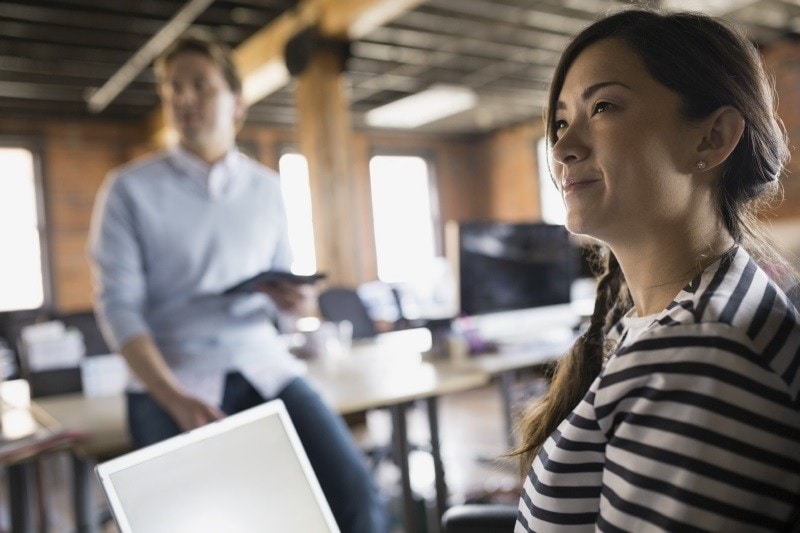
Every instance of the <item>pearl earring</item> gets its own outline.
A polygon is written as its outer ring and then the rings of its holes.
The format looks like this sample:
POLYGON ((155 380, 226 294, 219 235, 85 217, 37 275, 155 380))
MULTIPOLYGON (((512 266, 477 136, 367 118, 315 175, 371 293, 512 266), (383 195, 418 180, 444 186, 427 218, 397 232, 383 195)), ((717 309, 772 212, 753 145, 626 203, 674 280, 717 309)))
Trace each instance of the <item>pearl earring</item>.
POLYGON ((702 170, 706 168, 707 164, 705 161, 701 160, 696 163, 696 167, 700 170, 702 170))

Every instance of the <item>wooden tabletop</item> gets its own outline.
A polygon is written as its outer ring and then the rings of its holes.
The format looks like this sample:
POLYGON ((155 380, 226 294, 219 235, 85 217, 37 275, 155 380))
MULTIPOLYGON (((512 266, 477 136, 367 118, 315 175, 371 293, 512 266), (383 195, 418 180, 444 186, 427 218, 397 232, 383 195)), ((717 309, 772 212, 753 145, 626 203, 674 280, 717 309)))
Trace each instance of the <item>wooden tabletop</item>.
POLYGON ((75 445, 76 453, 89 457, 100 457, 114 455, 130 450, 132 446, 125 415, 125 396, 121 395, 93 398, 87 397, 80 393, 34 399, 34 404, 46 412, 64 428, 79 432, 86 436, 75 445))
MULTIPOLYGON (((447 362, 435 363, 423 361, 421 353, 430 347, 430 333, 426 330, 410 330, 380 336, 374 341, 356 343, 349 352, 335 359, 314 360, 308 363, 309 378, 334 410, 342 414, 389 406, 480 387, 488 383, 491 377, 485 370, 469 366, 454 365, 447 362)), ((101 457, 126 452, 132 447, 125 416, 125 395, 91 398, 77 393, 36 399, 34 404, 52 417, 61 427, 86 435, 75 446, 76 453, 89 457, 101 457)))
POLYGON ((342 414, 389 406, 480 387, 488 383, 490 376, 484 372, 469 368, 456 368, 449 365, 438 365, 420 360, 418 355, 408 354, 408 361, 388 361, 384 358, 371 359, 354 357, 332 365, 315 362, 309 365, 309 376, 315 387, 334 409, 342 414))

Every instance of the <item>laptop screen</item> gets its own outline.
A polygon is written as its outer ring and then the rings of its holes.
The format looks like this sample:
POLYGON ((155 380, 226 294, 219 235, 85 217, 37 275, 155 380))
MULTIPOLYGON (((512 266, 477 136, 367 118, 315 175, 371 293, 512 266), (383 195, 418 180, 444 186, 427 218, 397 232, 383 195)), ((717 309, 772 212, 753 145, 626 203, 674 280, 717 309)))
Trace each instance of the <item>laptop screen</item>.
POLYGON ((226 418, 220 421, 99 465, 97 471, 120 531, 138 533, 218 531, 235 532, 267 531, 298 532, 327 532, 338 531, 329 508, 282 402, 275 401, 226 418))

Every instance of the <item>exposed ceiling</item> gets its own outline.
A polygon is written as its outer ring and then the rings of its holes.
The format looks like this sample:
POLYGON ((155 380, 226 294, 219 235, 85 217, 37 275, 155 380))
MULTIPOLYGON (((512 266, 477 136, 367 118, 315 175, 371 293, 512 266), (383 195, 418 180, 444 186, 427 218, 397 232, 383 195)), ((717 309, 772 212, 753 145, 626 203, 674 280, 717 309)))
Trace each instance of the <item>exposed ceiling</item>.
MULTIPOLYGON (((630 4, 653 3, 603 0, 427 0, 387 24, 372 31, 351 45, 351 57, 347 64, 353 122, 357 128, 365 128, 364 112, 440 82, 471 87, 477 93, 479 105, 474 109, 419 128, 423 131, 447 133, 476 133, 539 118, 553 66, 569 37, 598 15, 630 4)), ((187 0, 0 0, 0 114, 82 118, 93 116, 85 102, 92 89, 100 87, 184 6, 187 0)), ((714 0, 694 1, 660 1, 662 7, 700 10, 720 14, 745 26, 753 40, 761 44, 800 30, 800 0, 714 0)), ((296 4, 296 0, 215 0, 199 14, 192 25, 211 29, 234 48, 296 4)), ((158 106, 152 69, 146 67, 98 116, 113 119, 139 119, 149 116, 158 106)), ((257 124, 294 125, 295 117, 292 81, 251 106, 248 120, 257 124)))

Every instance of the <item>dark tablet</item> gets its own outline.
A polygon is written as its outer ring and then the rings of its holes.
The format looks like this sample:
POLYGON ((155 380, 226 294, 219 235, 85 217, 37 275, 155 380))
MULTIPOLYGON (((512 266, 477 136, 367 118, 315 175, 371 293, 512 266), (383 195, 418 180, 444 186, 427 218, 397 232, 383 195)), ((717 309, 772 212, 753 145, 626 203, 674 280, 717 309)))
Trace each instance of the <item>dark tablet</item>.
POLYGON ((225 290, 223 294, 228 294, 238 292, 253 292, 257 291, 260 285, 271 283, 284 282, 288 282, 302 284, 314 283, 326 277, 326 275, 321 273, 317 273, 309 275, 300 275, 285 271, 271 270, 262 272, 235 285, 225 290))

